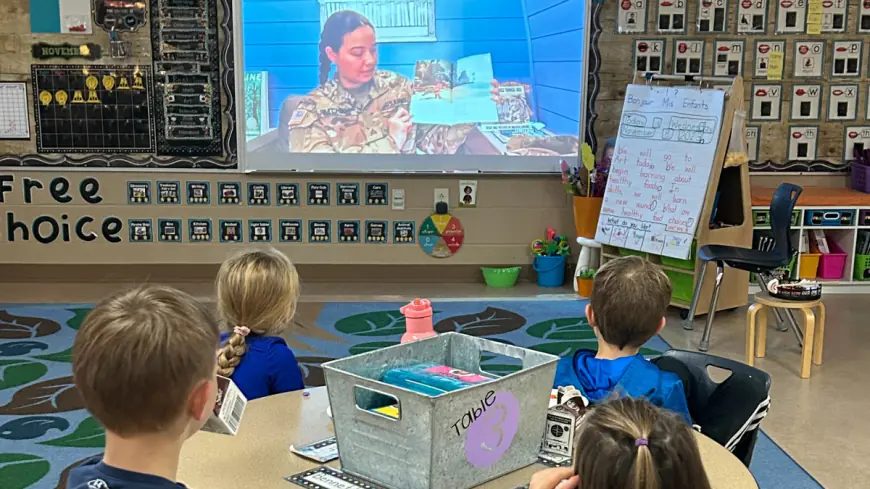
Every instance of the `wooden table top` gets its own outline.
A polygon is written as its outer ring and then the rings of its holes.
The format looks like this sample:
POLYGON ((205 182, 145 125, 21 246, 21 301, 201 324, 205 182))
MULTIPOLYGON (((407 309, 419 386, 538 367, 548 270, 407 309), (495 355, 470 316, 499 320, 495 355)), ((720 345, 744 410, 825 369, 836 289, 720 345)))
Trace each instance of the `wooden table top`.
MULTIPOLYGON (((325 387, 308 389, 310 396, 306 397, 299 391, 259 399, 248 403, 238 434, 234 437, 204 432, 197 433, 183 446, 177 479, 192 489, 228 488, 237 487, 289 489, 296 487, 282 478, 313 468, 318 465, 289 452, 289 445, 299 446, 333 436, 332 420, 326 414, 328 399, 325 387)), ((743 464, 732 454, 705 436, 698 434, 699 448, 713 489, 758 489, 756 481, 743 464)), ((527 483, 533 473, 546 467, 533 465, 480 486, 478 489, 512 489, 527 483)), ((338 460, 329 464, 338 468, 338 460)))
MULTIPOLYGON (((870 194, 857 191, 850 188, 836 187, 816 187, 808 186, 803 188, 796 205, 801 207, 814 206, 826 206, 857 207, 870 206, 870 194)), ((757 187, 753 186, 751 190, 751 206, 769 206, 776 188, 757 187)))

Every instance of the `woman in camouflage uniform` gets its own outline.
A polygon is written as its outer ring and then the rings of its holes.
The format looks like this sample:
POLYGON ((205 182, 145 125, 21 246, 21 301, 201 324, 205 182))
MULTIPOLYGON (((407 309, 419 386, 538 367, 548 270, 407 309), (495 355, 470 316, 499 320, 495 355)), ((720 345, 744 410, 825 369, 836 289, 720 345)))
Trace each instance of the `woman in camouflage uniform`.
MULTIPOLYGON (((429 154, 454 154, 474 126, 467 124, 451 126, 414 125, 409 112, 413 85, 408 78, 392 72, 376 69, 378 57, 374 27, 363 15, 352 11, 340 11, 331 15, 324 24, 320 44, 320 86, 299 102, 289 121, 289 151, 295 152, 412 154, 418 152, 429 154), (333 62, 337 67, 335 76, 330 80, 329 75, 333 62)), ((493 82, 493 96, 498 97, 497 83, 493 82)))

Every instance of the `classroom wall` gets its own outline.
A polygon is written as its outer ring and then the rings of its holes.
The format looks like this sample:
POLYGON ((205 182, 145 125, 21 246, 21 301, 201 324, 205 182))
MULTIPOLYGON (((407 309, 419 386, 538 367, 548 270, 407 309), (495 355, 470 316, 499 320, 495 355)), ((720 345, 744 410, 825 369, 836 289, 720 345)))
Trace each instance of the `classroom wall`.
MULTIPOLYGON (((528 83, 531 75, 528 38, 522 0, 436 0, 436 42, 387 42, 379 45, 379 69, 390 70, 412 78, 416 61, 428 59, 454 60, 474 54, 491 52, 495 77, 501 81, 513 80, 528 83)), ((243 11, 245 71, 269 71, 269 99, 271 128, 276 125, 281 105, 288 96, 307 94, 318 85, 319 65, 320 14, 318 0, 243 0, 243 11)))
POLYGON ((579 126, 581 99, 582 66, 585 57, 584 42, 586 20, 585 15, 585 0, 523 0, 528 20, 533 79, 533 87, 532 92, 537 110, 538 119, 546 124, 553 131, 560 134, 575 132, 579 126))

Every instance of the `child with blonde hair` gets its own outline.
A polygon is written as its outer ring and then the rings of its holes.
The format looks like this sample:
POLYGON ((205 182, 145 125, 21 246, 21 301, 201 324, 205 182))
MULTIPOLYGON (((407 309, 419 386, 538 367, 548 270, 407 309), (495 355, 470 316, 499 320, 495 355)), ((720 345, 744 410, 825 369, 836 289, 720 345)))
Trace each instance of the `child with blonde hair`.
POLYGON ((529 489, 571 489, 578 488, 611 489, 711 489, 710 484, 701 459, 694 432, 677 414, 656 407, 646 400, 625 398, 606 401, 595 406, 583 420, 576 443, 573 468, 545 470, 534 474, 529 489))
POLYGON ((231 378, 249 400, 280 393, 302 389, 304 385, 300 368, 294 354, 279 335, 289 327, 294 316, 300 292, 299 276, 294 266, 287 256, 274 249, 244 251, 225 261, 218 272, 216 286, 219 312, 224 326, 229 332, 221 336, 225 342, 218 352, 218 374, 231 378))

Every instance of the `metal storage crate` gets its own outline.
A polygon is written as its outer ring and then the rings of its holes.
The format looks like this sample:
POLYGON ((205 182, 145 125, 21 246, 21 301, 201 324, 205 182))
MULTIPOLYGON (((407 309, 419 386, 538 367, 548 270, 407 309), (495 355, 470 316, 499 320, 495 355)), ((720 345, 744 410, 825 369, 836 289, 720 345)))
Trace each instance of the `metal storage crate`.
POLYGON ((545 426, 547 409, 558 357, 485 339, 454 333, 447 333, 428 339, 387 348, 330 362, 323 365, 343 471, 395 489, 468 489, 536 462, 545 426), (522 370, 488 382, 432 397, 377 381, 389 369, 423 363, 443 364, 469 372, 482 374, 479 361, 482 353, 510 356, 522 360, 522 370), (400 417, 395 419, 368 410, 398 401, 400 417))

